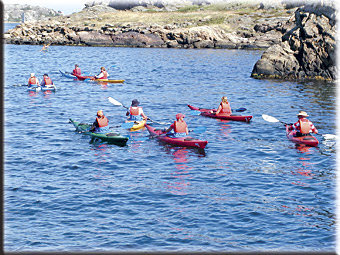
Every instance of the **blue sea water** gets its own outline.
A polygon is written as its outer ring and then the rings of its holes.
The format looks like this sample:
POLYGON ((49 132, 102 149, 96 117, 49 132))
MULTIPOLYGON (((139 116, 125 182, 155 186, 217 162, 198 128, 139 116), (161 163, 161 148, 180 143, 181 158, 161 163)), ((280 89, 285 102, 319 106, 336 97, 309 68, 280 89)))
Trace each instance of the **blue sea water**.
MULTIPOLYGON (((261 57, 262 51, 195 49, 186 50, 176 49, 50 46, 47 52, 41 52, 41 46, 19 45, 4 45, 4 76, 4 246, 6 251, 335 251, 335 191, 336 159, 335 142, 318 135, 319 147, 298 147, 286 138, 284 126, 279 123, 269 123, 262 119, 261 114, 267 114, 289 123, 294 122, 299 109, 306 111, 321 134, 335 134, 336 98, 335 84, 320 82, 295 82, 251 79, 250 74, 256 61, 261 57), (90 137, 77 133, 68 118, 89 123, 93 122, 97 111, 101 108, 109 119, 112 127, 122 124, 125 119, 125 108, 111 104, 107 99, 109 95, 128 107, 135 97, 140 101, 146 115, 157 122, 172 122, 178 112, 185 113, 189 128, 204 126, 208 131, 190 135, 209 142, 205 150, 167 146, 149 136, 146 128, 134 133, 119 127, 114 130, 131 138, 125 147, 91 141, 90 137), (205 108, 217 107, 223 95, 228 95, 232 108, 246 107, 245 115, 253 115, 251 123, 218 120, 191 115, 187 104, 205 108), (60 75, 59 70, 72 71, 76 62, 84 72, 98 73, 102 65, 109 68, 110 79, 125 79, 125 84, 101 84, 71 80, 60 75), (25 85, 32 71, 40 78, 47 72, 59 89, 55 92, 27 92, 25 85)), ((154 123, 154 127, 163 128, 168 126, 154 123)))

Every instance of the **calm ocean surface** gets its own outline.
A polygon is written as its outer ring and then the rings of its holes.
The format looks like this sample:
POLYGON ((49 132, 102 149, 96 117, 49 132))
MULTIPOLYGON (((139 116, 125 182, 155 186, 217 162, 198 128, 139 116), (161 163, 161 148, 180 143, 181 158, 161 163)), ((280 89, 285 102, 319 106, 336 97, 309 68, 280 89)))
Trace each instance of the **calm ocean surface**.
MULTIPOLYGON (((320 133, 335 134, 336 98, 335 84, 316 82, 301 83, 284 81, 256 80, 249 77, 255 62, 261 57, 262 51, 196 49, 192 50, 162 49, 50 46, 48 52, 40 52, 41 46, 17 45, 5 45, 4 112, 4 243, 6 251, 249 251, 335 251, 335 206, 336 148, 334 140, 325 140, 319 135, 320 145, 315 148, 297 147, 286 138, 283 124, 265 122, 261 116, 264 112, 285 122, 294 122, 299 109, 307 111, 320 133), (165 122, 173 121, 176 113, 181 112, 187 115, 186 120, 190 128, 204 126, 208 131, 191 136, 210 141, 204 151, 167 146, 149 137, 146 129, 131 133, 121 128, 114 130, 131 137, 126 147, 100 143, 90 143, 90 137, 76 133, 74 127, 68 122, 70 118, 84 122, 93 122, 97 111, 101 108, 110 120, 110 126, 120 125, 125 119, 125 109, 111 104, 106 98, 110 96, 128 106, 135 97, 140 101, 145 113, 152 119, 165 122), (227 95, 233 108, 246 107, 246 115, 254 115, 251 123, 223 121, 191 115, 187 104, 206 108, 217 107, 222 95, 227 95), (110 78, 126 80, 124 84, 99 85, 94 83, 75 81, 62 77, 58 70, 72 71, 76 63, 86 72, 98 73, 101 66, 110 67, 110 78), (32 71, 40 78, 47 72, 59 89, 55 92, 29 93, 24 86, 12 86, 26 83, 32 71)), ((152 124, 160 129, 165 126, 152 124)))

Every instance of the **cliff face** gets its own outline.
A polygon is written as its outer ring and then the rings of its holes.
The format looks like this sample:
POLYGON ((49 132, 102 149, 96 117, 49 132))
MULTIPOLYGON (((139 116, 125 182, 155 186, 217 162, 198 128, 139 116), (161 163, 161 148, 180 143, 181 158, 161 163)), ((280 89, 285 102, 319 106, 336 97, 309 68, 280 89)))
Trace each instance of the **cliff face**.
POLYGON ((259 78, 299 79, 317 79, 334 80, 337 78, 336 55, 336 31, 337 33, 336 18, 337 12, 335 7, 331 5, 326 6, 316 5, 308 5, 297 9, 294 16, 289 20, 285 26, 286 33, 284 33, 279 44, 274 45, 266 50, 259 61, 255 65, 252 72, 252 77, 259 78))
POLYGON ((64 15, 60 12, 58 12, 52 9, 50 9, 42 7, 29 5, 25 4, 26 5, 12 4, 7 4, 5 5, 4 6, 4 22, 13 22, 18 23, 23 21, 34 21, 43 20, 51 17, 59 16, 64 15))

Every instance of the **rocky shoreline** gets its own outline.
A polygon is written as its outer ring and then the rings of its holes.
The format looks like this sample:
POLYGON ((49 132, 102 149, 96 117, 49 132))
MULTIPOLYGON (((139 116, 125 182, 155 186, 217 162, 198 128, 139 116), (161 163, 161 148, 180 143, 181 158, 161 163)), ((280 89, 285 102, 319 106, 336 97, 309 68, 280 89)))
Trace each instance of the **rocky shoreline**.
POLYGON ((317 80, 325 80, 332 81, 338 79, 338 72, 336 60, 336 55, 337 31, 336 20, 337 14, 336 10, 333 6, 313 5, 307 5, 297 9, 294 16, 286 23, 285 28, 286 31, 281 38, 281 42, 272 46, 266 50, 259 61, 255 65, 252 72, 252 77, 257 78, 275 78, 289 80, 304 80, 308 79, 317 80))
POLYGON ((46 21, 22 23, 4 34, 4 41, 8 44, 22 44, 39 45, 47 43, 53 45, 86 46, 134 47, 184 48, 247 49, 267 49, 260 60, 256 63, 251 75, 256 78, 295 79, 314 79, 335 80, 337 76, 335 47, 336 27, 336 11, 334 7, 307 6, 287 8, 282 5, 278 7, 266 7, 258 5, 249 7, 240 6, 225 8, 220 12, 197 9, 189 13, 175 12, 144 12, 142 17, 140 9, 136 10, 120 11, 110 7, 101 5, 86 7, 80 12, 63 17, 54 17, 46 21), (128 20, 136 20, 138 16, 143 18, 143 22, 126 22, 117 21, 117 17, 124 17, 128 20), (176 22, 169 23, 166 19, 171 14, 176 22), (144 22, 150 18, 153 22, 144 22))
MULTIPOLYGON (((272 10, 260 9, 259 5, 253 7, 254 13, 242 13, 236 9, 228 12, 222 23, 214 24, 216 18, 204 12, 199 12, 192 14, 198 17, 195 21, 189 20, 178 22, 161 24, 157 23, 141 24, 129 22, 102 23, 102 15, 108 14, 114 16, 119 12, 127 14, 135 10, 119 11, 109 7, 99 5, 86 8, 82 11, 65 17, 51 18, 47 21, 23 23, 4 34, 5 44, 26 44, 39 45, 49 43, 53 45, 92 46, 133 47, 191 48, 212 48, 235 49, 264 49, 280 41, 282 26, 290 17, 293 11, 282 8, 275 10, 274 16, 272 10)), ((174 12, 165 12, 163 16, 174 15, 174 12)), ((153 13, 148 13, 152 18, 153 13)))

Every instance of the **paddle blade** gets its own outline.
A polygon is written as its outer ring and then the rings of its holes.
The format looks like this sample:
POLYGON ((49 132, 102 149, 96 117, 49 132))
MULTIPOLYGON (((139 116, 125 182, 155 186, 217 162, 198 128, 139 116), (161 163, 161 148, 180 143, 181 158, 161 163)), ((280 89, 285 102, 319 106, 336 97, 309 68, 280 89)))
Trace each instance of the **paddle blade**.
POLYGON ((333 134, 322 134, 323 138, 327 140, 330 140, 337 139, 337 136, 333 134))
POLYGON ((111 103, 118 106, 124 106, 122 104, 113 98, 112 97, 108 97, 108 99, 110 102, 111 103))
POLYGON ((205 126, 201 126, 196 128, 195 127, 192 131, 191 129, 190 132, 193 132, 198 134, 203 133, 205 132, 207 128, 205 126))
POLYGON ((201 113, 201 112, 197 110, 191 110, 190 113, 190 115, 194 116, 202 114, 201 113))
POLYGON ((237 109, 232 111, 239 112, 243 112, 247 110, 246 108, 239 108, 237 109))
POLYGON ((274 117, 264 114, 262 114, 262 118, 265 120, 269 122, 273 122, 273 123, 277 122, 281 122, 279 120, 274 117))
POLYGON ((135 123, 133 122, 126 122, 122 124, 121 127, 126 128, 132 128, 135 123))

